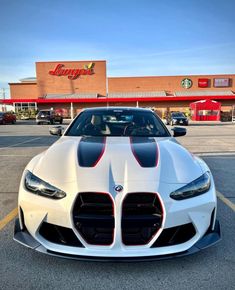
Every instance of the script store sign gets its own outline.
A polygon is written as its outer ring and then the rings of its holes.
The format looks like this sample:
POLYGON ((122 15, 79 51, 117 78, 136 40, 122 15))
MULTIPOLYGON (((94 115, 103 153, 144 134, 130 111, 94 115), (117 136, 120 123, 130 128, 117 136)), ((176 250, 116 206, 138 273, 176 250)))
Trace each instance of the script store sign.
POLYGON ((83 65, 85 66, 82 68, 66 68, 64 64, 57 64, 55 68, 54 69, 49 71, 49 74, 55 76, 67 76, 69 80, 74 80, 78 78, 82 75, 90 75, 94 74, 94 67, 95 63, 92 63, 92 62, 87 65, 83 65))

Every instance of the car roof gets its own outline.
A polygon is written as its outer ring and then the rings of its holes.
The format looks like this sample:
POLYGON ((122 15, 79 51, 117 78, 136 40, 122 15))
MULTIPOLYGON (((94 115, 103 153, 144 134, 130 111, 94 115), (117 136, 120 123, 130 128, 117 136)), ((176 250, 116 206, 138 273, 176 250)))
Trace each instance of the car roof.
POLYGON ((87 108, 82 111, 87 112, 94 111, 96 112, 108 110, 116 110, 131 111, 148 112, 152 112, 152 110, 147 108, 128 107, 95 107, 91 108, 87 108))

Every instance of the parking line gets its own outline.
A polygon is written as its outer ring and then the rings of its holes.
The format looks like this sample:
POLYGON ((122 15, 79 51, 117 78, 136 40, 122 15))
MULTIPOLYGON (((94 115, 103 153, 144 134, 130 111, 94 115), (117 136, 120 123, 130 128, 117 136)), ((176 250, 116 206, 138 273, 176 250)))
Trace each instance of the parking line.
POLYGON ((0 157, 31 157, 31 158, 36 154, 32 155, 22 155, 18 154, 20 155, 6 154, 0 154, 0 157))
POLYGON ((217 195, 221 201, 222 201, 235 212, 235 204, 232 202, 221 193, 218 191, 217 190, 217 195))
POLYGON ((202 153, 198 152, 197 152, 192 153, 200 157, 210 157, 223 158, 223 156, 228 156, 232 158, 234 158, 235 156, 235 151, 229 151, 225 152, 200 152, 202 153))
POLYGON ((22 142, 7 146, 0 148, 1 149, 11 148, 22 144, 29 143, 29 142, 37 140, 43 138, 41 137, 37 137, 29 140, 25 140, 27 141, 22 142))
POLYGON ((1 220, 0 221, 0 230, 1 230, 10 222, 17 216, 18 212, 18 208, 16 208, 14 209, 1 220))

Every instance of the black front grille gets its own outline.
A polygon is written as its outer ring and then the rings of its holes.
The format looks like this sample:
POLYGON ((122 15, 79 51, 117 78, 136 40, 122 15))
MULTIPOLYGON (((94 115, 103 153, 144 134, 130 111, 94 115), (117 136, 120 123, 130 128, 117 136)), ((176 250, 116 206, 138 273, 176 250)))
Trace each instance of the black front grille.
POLYGON ((192 223, 190 223, 183 225, 164 229, 158 238, 152 246, 153 248, 158 247, 171 246, 179 244, 186 242, 192 238, 196 233, 195 229, 192 223))
POLYGON ((161 226, 163 217, 163 212, 160 201, 158 197, 155 193, 132 193, 127 195, 123 202, 122 211, 122 220, 121 224, 122 230, 122 240, 125 245, 144 245, 148 243, 157 232, 161 226))
POLYGON ((104 193, 85 192, 79 194, 76 200, 73 211, 73 218, 75 226, 78 231, 87 243, 91 244, 102 245, 108 245, 112 244, 113 240, 114 228, 114 224, 113 203, 111 198, 108 194, 104 193))
POLYGON ((72 229, 63 227, 45 222, 43 222, 39 230, 39 234, 44 238, 50 242, 63 245, 70 246, 79 247, 83 247, 83 246, 74 233, 72 229))

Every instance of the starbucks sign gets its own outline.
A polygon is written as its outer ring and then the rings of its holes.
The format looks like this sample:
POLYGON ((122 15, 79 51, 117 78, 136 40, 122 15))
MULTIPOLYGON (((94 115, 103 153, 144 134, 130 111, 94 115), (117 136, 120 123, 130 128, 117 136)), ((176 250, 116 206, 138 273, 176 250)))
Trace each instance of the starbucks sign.
POLYGON ((181 81, 181 86, 186 89, 188 89, 192 87, 192 83, 193 84, 191 79, 186 78, 181 81))

